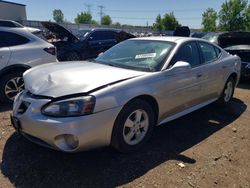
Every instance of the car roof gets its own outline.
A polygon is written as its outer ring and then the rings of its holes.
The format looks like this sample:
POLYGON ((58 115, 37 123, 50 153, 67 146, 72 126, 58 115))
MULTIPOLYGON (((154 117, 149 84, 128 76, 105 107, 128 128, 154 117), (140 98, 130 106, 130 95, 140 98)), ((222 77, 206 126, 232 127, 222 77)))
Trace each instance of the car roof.
POLYGON ((165 41, 177 43, 181 43, 189 41, 202 41, 209 42, 203 39, 195 38, 188 37, 184 37, 168 36, 153 36, 151 37, 144 37, 129 39, 130 40, 150 40, 161 41, 165 41))

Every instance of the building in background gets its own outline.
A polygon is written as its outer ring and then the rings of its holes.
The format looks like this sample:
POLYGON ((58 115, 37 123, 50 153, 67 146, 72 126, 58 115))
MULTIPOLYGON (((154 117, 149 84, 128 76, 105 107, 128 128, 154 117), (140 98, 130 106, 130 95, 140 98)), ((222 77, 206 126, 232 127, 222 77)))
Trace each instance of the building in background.
POLYGON ((16 21, 20 21, 27 20, 26 9, 26 5, 17 3, 11 2, 0 0, 0 19, 12 20, 16 21))

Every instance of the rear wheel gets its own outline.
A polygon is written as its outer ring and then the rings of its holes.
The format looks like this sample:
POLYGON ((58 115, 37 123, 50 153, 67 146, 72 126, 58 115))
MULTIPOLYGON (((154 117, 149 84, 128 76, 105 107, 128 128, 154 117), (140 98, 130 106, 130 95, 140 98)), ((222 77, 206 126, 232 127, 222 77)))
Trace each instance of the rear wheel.
POLYGON ((112 135, 112 139, 111 143, 114 148, 121 152, 132 152, 138 149, 148 140, 151 135, 154 125, 155 119, 153 111, 150 105, 146 102, 139 99, 137 99, 130 102, 126 105, 124 107, 119 114, 115 122, 112 135))
POLYGON ((9 103, 13 102, 16 95, 24 89, 24 83, 22 75, 23 75, 23 72, 12 72, 14 73, 10 73, 3 76, 0 82, 0 99, 2 102, 9 103))
POLYGON ((235 81, 231 76, 227 81, 224 88, 222 93, 219 99, 218 98, 218 103, 219 105, 223 105, 223 106, 228 104, 231 100, 233 96, 235 88, 235 81))

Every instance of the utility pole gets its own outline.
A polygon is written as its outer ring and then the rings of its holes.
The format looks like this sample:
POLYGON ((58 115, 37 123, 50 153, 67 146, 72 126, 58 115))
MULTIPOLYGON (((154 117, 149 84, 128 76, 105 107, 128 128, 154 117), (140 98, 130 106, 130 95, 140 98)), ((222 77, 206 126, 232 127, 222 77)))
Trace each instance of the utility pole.
POLYGON ((87 11, 90 15, 91 13, 91 9, 92 5, 90 4, 85 4, 85 6, 87 7, 87 11))
POLYGON ((99 11, 100 17, 100 24, 102 24, 101 21, 102 23, 102 18, 104 13, 103 12, 104 6, 102 5, 97 6, 100 8, 100 13, 99 11))

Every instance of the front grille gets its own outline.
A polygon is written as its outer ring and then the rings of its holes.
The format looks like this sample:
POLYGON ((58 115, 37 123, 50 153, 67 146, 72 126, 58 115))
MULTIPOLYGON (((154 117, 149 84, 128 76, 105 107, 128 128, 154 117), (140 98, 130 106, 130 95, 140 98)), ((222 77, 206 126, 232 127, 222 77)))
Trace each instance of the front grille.
POLYGON ((20 115, 21 114, 25 113, 28 108, 30 104, 29 102, 23 101, 19 107, 17 111, 20 115))

